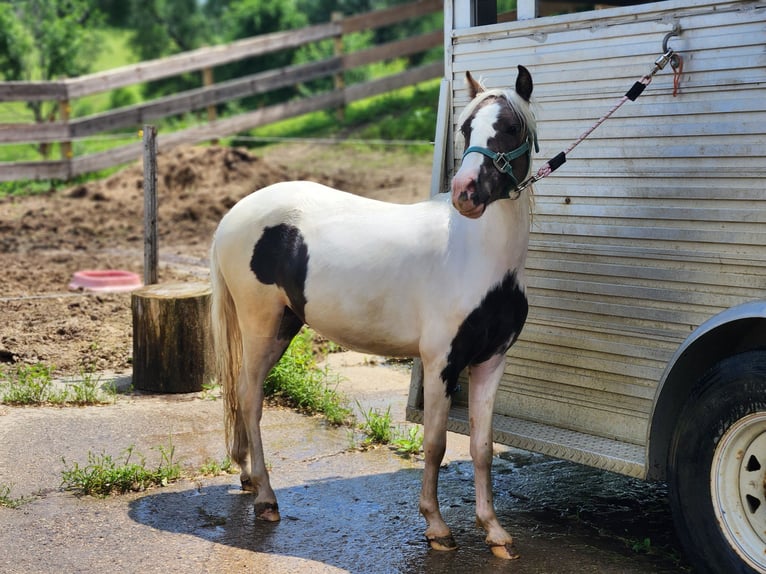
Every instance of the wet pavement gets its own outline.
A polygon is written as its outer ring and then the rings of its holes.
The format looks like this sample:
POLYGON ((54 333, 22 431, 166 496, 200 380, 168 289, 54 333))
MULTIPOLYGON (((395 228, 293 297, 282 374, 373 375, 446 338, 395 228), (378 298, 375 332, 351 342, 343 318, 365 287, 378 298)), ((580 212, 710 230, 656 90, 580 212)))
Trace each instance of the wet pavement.
MULTIPOLYGON (((277 525, 254 521, 251 494, 240 492, 237 475, 185 479, 164 488, 105 498, 79 497, 59 489, 64 466, 87 462, 88 454, 108 453, 117 459, 128 446, 145 456, 149 468, 159 460, 158 446, 175 447, 175 457, 190 473, 208 461, 224 458, 221 401, 205 393, 180 396, 126 396, 109 406, 78 408, 0 408, 0 487, 12 485, 11 496, 30 498, 18 509, 0 507, 0 571, 11 573, 107 572, 213 572, 328 573, 333 572, 452 573, 463 572, 563 573, 664 573, 689 571, 679 552, 663 485, 650 484, 498 445, 495 466, 496 504, 500 520, 514 536, 522 559, 509 562, 494 558, 484 544, 482 532, 473 525, 473 477, 466 437, 450 434, 439 486, 443 513, 461 547, 455 552, 441 553, 430 550, 422 537, 425 526, 417 508, 423 461, 407 459, 384 447, 366 451, 352 450, 353 432, 284 409, 267 408, 263 422, 266 456, 283 518, 277 525)), ((403 426, 409 376, 406 370, 379 365, 362 355, 347 353, 331 356, 332 366, 343 378, 341 390, 364 410, 390 408, 395 424, 403 426)))

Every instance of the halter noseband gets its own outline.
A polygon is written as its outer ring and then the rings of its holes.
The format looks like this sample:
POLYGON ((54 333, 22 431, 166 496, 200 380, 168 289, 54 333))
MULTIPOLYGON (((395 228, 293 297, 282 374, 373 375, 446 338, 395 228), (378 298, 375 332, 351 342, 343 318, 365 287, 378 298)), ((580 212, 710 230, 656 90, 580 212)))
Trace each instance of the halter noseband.
POLYGON ((535 131, 531 132, 528 136, 526 141, 518 147, 513 150, 502 153, 495 152, 486 147, 476 146, 471 146, 464 151, 462 158, 463 160, 469 153, 476 152, 481 153, 492 160, 496 169, 512 178, 513 182, 513 188, 501 192, 500 199, 517 199, 523 188, 513 173, 513 169, 511 165, 512 161, 526 154, 531 163, 531 147, 534 146, 535 152, 539 152, 539 148, 535 131), (513 191, 515 195, 511 197, 513 191))

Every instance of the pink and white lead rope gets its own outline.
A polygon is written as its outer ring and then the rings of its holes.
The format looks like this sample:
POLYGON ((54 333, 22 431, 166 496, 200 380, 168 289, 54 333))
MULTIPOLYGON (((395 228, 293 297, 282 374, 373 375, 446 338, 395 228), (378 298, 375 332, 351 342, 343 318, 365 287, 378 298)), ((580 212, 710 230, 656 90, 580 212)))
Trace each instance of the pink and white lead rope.
MULTIPOLYGON (((517 194, 530 185, 548 176, 566 161, 566 156, 608 118, 612 115, 628 100, 634 101, 652 81, 653 76, 667 64, 674 56, 673 49, 667 49, 664 54, 655 61, 653 69, 634 84, 628 92, 618 100, 615 105, 572 143, 569 147, 546 162, 535 174, 518 185, 516 189, 517 194)), ((667 36, 663 44, 666 48, 667 36)))

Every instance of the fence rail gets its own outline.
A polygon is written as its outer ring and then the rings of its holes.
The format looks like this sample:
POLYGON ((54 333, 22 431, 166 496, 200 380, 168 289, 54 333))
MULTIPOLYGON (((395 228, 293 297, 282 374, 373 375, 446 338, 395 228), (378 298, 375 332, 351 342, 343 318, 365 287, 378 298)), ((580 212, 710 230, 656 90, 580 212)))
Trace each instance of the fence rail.
MULTIPOLYGON (((141 126, 147 122, 203 109, 230 101, 329 76, 336 76, 359 66, 394 58, 414 55, 443 44, 443 31, 432 32, 350 53, 340 54, 324 60, 270 70, 218 83, 212 83, 213 68, 226 64, 360 31, 378 28, 441 11, 444 5, 438 0, 420 0, 409 4, 335 20, 331 22, 295 30, 268 34, 219 46, 203 48, 160 59, 79 77, 52 82, 0 82, 0 101, 56 101, 63 111, 76 98, 191 72, 201 72, 206 84, 202 87, 80 118, 70 119, 63 112, 59 121, 44 123, 0 123, 0 145, 27 143, 36 144, 61 143, 62 159, 18 162, 0 162, 0 181, 27 179, 63 179, 132 161, 141 156, 141 142, 120 146, 101 152, 72 157, 70 142, 121 129, 141 126)), ((444 62, 440 61, 367 82, 340 87, 334 90, 220 119, 211 118, 207 123, 174 132, 160 134, 157 138, 159 150, 216 139, 284 119, 323 109, 337 108, 354 101, 441 76, 444 62)))

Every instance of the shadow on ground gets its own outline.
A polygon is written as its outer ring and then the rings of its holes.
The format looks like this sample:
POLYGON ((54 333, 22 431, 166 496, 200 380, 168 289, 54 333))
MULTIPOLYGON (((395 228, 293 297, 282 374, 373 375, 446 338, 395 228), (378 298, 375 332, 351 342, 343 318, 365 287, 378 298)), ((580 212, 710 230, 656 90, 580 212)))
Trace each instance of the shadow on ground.
POLYGON ((467 572, 559 573, 576 572, 622 573, 685 571, 685 565, 679 557, 663 488, 537 455, 512 450, 496 463, 497 506, 501 522, 515 535, 522 558, 511 563, 494 558, 483 543, 483 533, 474 526, 473 476, 470 461, 457 461, 442 469, 439 494, 443 512, 460 546, 457 552, 445 553, 431 551, 423 539, 424 522, 416 510, 422 471, 415 469, 352 477, 330 477, 277 489, 283 519, 278 525, 255 521, 251 494, 240 492, 235 481, 176 492, 159 492, 131 501, 129 515, 134 521, 158 530, 187 535, 252 553, 248 566, 262 568, 276 566, 280 557, 291 557, 350 572, 462 573, 467 572))

